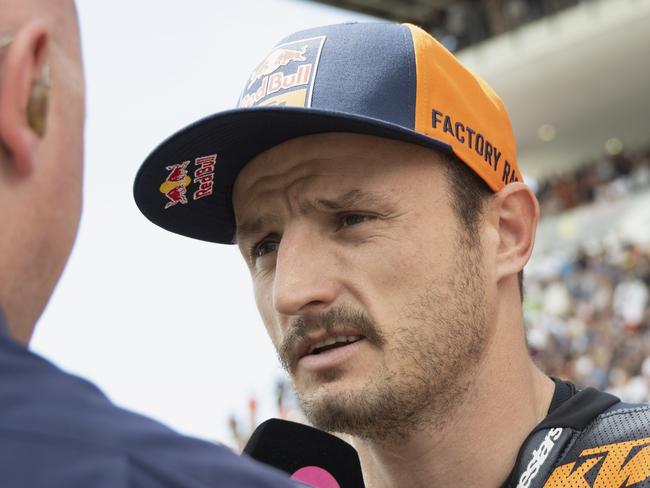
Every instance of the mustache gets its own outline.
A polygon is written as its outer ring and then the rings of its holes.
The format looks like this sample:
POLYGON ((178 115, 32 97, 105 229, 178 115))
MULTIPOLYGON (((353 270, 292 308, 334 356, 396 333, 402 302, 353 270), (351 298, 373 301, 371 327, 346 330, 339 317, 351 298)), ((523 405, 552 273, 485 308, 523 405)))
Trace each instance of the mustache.
POLYGON ((298 343, 303 340, 311 333, 325 329, 328 334, 332 334, 336 326, 344 325, 354 327, 358 335, 362 335, 372 344, 382 347, 385 343, 385 339, 379 329, 369 316, 363 312, 345 307, 337 307, 320 314, 306 317, 300 316, 291 321, 286 335, 277 351, 281 364, 286 371, 291 373, 295 370, 299 358, 293 354, 298 343))

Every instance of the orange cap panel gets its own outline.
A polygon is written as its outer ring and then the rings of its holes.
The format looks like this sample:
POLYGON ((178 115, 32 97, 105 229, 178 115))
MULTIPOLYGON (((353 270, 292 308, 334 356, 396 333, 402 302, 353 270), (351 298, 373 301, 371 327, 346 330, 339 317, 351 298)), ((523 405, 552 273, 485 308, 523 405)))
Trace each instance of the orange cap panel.
POLYGON ((412 33, 416 64, 417 82, 416 93, 415 130, 449 144, 457 157, 469 166, 496 192, 512 181, 523 181, 516 160, 516 144, 509 117, 502 101, 486 83, 466 68, 441 44, 423 30, 413 25, 406 24, 412 33))

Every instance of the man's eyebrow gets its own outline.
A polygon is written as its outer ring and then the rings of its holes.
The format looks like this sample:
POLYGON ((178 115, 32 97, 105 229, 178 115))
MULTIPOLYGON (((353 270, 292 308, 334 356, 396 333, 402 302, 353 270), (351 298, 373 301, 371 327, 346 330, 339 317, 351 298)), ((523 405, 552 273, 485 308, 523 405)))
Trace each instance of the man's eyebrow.
MULTIPOLYGON (((321 198, 311 201, 304 202, 300 207, 300 212, 305 213, 315 209, 320 210, 337 211, 353 209, 356 207, 369 206, 385 206, 393 200, 386 193, 368 192, 355 189, 330 198, 321 198)), ((242 222, 237 224, 235 238, 235 242, 240 242, 250 236, 258 234, 268 227, 279 221, 278 216, 271 214, 264 214, 250 220, 242 220, 242 222)))
POLYGON ((318 199, 313 202, 308 202, 306 206, 319 209, 334 210, 334 211, 352 209, 355 207, 368 205, 377 206, 387 205, 391 200, 386 193, 366 192, 355 189, 330 199, 318 199))
POLYGON ((277 216, 270 214, 264 214, 252 220, 246 221, 242 221, 241 223, 237 223, 235 237, 235 242, 240 242, 243 238, 260 233, 264 227, 270 225, 278 220, 277 216))

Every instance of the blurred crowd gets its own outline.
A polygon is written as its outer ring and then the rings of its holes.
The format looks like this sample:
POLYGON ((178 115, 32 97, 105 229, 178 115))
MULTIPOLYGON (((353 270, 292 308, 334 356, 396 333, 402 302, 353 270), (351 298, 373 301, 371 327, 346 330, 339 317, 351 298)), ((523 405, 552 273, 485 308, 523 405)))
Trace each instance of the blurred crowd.
POLYGON ((591 386, 609 391, 628 401, 650 401, 650 292, 650 245, 614 242, 588 250, 582 249, 565 256, 548 256, 543 271, 526 279, 525 319, 529 348, 536 361, 546 373, 574 381, 580 387, 591 386))
MULTIPOLYGON (((549 374, 572 380, 580 387, 591 386, 609 391, 627 401, 638 402, 650 400, 650 242, 622 242, 615 234, 606 239, 575 249, 563 249, 540 258, 526 279, 526 296, 524 310, 529 348, 543 370, 549 374)), ((540 202, 542 218, 567 212, 576 207, 627 198, 633 194, 650 189, 650 147, 641 150, 606 154, 579 167, 575 171, 552 177, 540 183, 536 193, 540 202)))
POLYGON ((615 155, 604 155, 584 165, 575 171, 550 178, 538 185, 537 194, 540 204, 542 216, 557 214, 581 205, 620 198, 650 186, 650 148, 633 152, 621 152, 615 155))
POLYGON ((437 8, 432 9, 427 18, 413 19, 413 22, 428 30, 450 50, 455 51, 502 33, 516 28, 527 23, 555 13, 578 3, 581 0, 459 0, 452 2, 444 2, 437 8))

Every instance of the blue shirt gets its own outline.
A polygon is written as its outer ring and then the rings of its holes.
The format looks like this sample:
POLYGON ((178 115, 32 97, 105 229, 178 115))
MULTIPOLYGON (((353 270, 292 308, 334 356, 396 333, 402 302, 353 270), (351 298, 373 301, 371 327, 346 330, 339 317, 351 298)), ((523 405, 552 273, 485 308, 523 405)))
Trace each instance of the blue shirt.
POLYGON ((285 474, 235 454, 227 448, 180 435, 161 424, 140 415, 118 408, 94 385, 80 378, 66 373, 11 338, 0 309, 0 486, 8 488, 46 488, 197 487, 288 488, 302 486, 289 480, 285 474))

